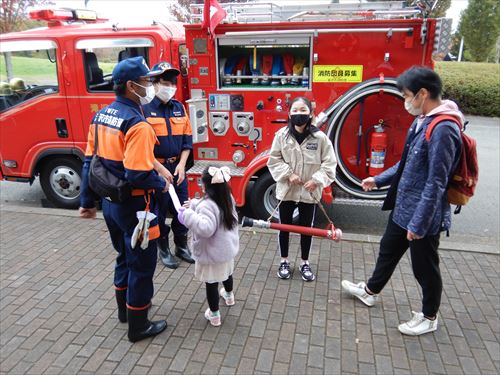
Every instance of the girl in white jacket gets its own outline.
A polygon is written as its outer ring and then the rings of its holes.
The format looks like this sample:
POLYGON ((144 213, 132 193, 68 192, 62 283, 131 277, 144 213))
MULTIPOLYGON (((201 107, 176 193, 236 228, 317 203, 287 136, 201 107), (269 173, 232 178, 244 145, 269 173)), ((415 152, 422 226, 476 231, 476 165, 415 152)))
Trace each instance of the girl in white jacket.
MULTIPOLYGON (((323 189, 331 184, 335 178, 336 160, 332 144, 327 135, 312 125, 313 111, 311 102, 306 97, 297 97, 290 103, 288 126, 277 131, 273 141, 267 165, 270 173, 276 182, 276 198, 281 202, 279 208, 279 219, 282 224, 292 224, 294 210, 298 207, 299 215, 299 222, 301 226, 312 227, 316 203, 320 201, 323 189)), ((282 279, 288 279, 293 275, 288 258, 289 232, 279 231, 279 242, 281 261, 277 273, 278 277, 282 279)), ((315 281, 315 276, 309 264, 309 259, 312 237, 307 235, 301 235, 301 263, 298 269, 304 281, 315 281)))
POLYGON ((209 167, 202 173, 202 189, 205 195, 202 199, 194 199, 185 203, 184 207, 179 210, 178 220, 192 232, 193 248, 193 257, 195 261, 195 276, 206 283, 206 291, 209 308, 205 311, 205 317, 214 326, 218 326, 222 323, 219 308, 219 293, 228 306, 234 305, 233 280, 232 276, 234 269, 234 259, 238 252, 239 248, 238 222, 235 204, 228 181, 230 176, 228 167, 209 167), (218 291, 218 282, 223 282, 223 287, 218 291))

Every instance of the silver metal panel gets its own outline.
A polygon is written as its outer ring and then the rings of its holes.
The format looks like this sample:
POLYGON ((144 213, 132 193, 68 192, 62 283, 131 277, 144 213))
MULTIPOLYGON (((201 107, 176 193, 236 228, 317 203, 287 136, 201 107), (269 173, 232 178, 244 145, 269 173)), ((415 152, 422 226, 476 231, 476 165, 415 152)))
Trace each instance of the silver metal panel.
POLYGON ((34 40, 12 41, 6 41, 2 40, 0 43, 0 53, 22 51, 45 50, 53 49, 57 48, 57 44, 53 41, 49 40, 34 40))
POLYGON ((237 167, 231 162, 218 161, 204 160, 196 160, 192 168, 187 171, 187 174, 201 174, 206 168, 211 166, 220 167, 225 166, 229 167, 231 176, 236 176, 240 177, 244 176, 244 173, 246 168, 242 167, 237 167))
POLYGON ((218 37, 218 44, 221 46, 231 46, 236 45, 240 46, 247 45, 251 46, 256 45, 262 46, 263 45, 309 45, 310 41, 310 36, 306 35, 308 32, 297 32, 297 30, 286 30, 291 32, 286 35, 281 35, 286 33, 280 31, 272 33, 268 31, 259 32, 258 30, 251 33, 247 32, 229 32, 222 36, 218 37))
POLYGON ((79 49, 106 48, 125 47, 151 47, 155 44, 150 39, 144 38, 116 38, 112 39, 89 39, 79 40, 76 44, 76 48, 79 49))

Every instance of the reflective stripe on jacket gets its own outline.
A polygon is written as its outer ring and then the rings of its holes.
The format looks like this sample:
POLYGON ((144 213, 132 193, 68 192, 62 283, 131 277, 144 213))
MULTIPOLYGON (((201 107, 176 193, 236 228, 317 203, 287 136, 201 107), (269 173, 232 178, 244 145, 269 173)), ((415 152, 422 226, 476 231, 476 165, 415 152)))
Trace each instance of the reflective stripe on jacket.
POLYGON ((179 157, 182 151, 187 149, 191 150, 193 148, 192 143, 192 131, 189 118, 182 103, 174 99, 169 100, 166 104, 156 97, 155 97, 152 102, 144 106, 144 113, 147 120, 153 128, 160 143, 154 147, 154 154, 156 158, 163 158, 167 159, 173 157, 179 157))

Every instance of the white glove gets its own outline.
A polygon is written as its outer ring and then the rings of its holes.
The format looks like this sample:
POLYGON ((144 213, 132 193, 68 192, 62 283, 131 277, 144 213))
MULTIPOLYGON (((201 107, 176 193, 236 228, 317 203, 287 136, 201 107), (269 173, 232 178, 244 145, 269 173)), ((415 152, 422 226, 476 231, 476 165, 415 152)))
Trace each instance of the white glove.
POLYGON ((149 242, 149 229, 151 221, 156 218, 156 215, 148 211, 138 211, 136 214, 138 221, 138 223, 135 228, 131 240, 131 245, 134 249, 139 241, 141 249, 147 249, 149 242))

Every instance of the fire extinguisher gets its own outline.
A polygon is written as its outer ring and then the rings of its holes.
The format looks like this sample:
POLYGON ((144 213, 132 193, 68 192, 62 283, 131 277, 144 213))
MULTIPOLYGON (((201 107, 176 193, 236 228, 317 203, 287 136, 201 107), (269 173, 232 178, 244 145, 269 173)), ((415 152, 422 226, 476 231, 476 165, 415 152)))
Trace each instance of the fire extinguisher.
POLYGON ((383 119, 378 124, 374 126, 373 131, 370 135, 370 153, 368 173, 370 176, 374 176, 380 173, 384 170, 384 164, 387 150, 388 142, 387 134, 384 129, 383 119))

